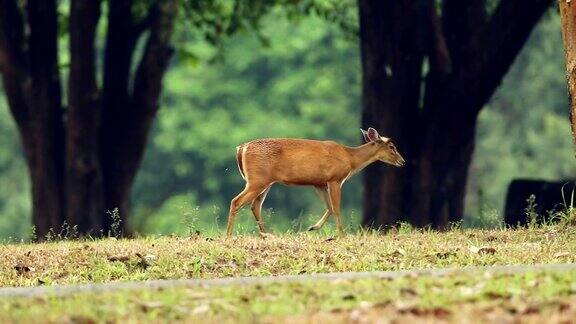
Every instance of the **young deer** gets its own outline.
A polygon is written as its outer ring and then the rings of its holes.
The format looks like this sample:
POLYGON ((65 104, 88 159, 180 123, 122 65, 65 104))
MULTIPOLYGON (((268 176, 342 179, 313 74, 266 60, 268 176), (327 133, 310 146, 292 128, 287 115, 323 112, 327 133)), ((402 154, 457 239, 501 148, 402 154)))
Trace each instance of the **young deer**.
POLYGON ((239 170, 246 183, 244 190, 231 201, 227 227, 227 236, 232 234, 235 216, 240 208, 251 201, 251 210, 258 224, 261 236, 265 236, 266 231, 261 215, 261 208, 264 200, 273 183, 282 183, 286 185, 309 185, 314 187, 326 205, 326 210, 318 222, 308 230, 319 230, 327 220, 331 213, 335 216, 337 230, 340 235, 344 234, 340 218, 340 204, 341 188, 344 182, 353 175, 368 165, 378 160, 400 167, 406 163, 389 138, 381 137, 374 128, 369 128, 367 132, 361 129, 366 144, 356 147, 348 147, 332 141, 323 141, 300 139, 261 139, 248 142, 237 147, 237 161, 239 170))

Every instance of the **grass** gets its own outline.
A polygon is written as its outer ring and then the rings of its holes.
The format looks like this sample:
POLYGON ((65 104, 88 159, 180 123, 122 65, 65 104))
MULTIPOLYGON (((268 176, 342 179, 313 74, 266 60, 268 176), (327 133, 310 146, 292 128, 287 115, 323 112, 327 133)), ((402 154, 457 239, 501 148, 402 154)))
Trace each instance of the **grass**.
POLYGON ((13 286, 28 286, 133 280, 254 276, 331 272, 412 269, 485 265, 556 263, 574 262, 576 258, 576 230, 569 226, 545 226, 541 228, 492 230, 455 230, 444 232, 414 230, 408 227, 401 227, 395 232, 380 234, 376 232, 363 232, 333 239, 319 233, 284 234, 265 240, 253 236, 221 237, 206 237, 199 235, 188 237, 165 236, 134 239, 107 239, 88 241, 65 241, 36 244, 10 244, 0 245, 0 287, 13 286))
POLYGON ((417 277, 407 276, 392 280, 379 279, 345 280, 203 288, 201 287, 138 291, 125 291, 101 294, 81 294, 63 297, 23 298, 0 299, 0 323, 35 322, 41 319, 45 322, 142 322, 146 321, 161 322, 258 322, 267 323, 286 322, 290 323, 341 322, 374 322, 382 319, 403 321, 487 322, 568 322, 576 316, 576 271, 565 272, 538 272, 513 275, 460 274, 439 277, 423 276, 417 277))

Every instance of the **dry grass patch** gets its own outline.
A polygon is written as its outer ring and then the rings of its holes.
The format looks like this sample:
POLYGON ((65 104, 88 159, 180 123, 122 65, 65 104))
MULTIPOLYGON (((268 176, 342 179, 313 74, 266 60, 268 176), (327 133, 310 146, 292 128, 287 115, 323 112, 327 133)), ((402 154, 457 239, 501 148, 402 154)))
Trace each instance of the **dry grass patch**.
POLYGON ((107 239, 91 241, 68 241, 34 244, 14 244, 0 245, 0 286, 31 286, 70 283, 103 282, 122 280, 136 280, 274 275, 331 272, 412 269, 490 265, 557 263, 575 262, 576 256, 576 231, 569 227, 550 227, 538 229, 504 230, 457 230, 444 232, 404 230, 400 232, 381 234, 374 232, 356 234, 332 240, 315 233, 284 234, 265 240, 253 236, 223 237, 164 237, 132 239, 107 239))

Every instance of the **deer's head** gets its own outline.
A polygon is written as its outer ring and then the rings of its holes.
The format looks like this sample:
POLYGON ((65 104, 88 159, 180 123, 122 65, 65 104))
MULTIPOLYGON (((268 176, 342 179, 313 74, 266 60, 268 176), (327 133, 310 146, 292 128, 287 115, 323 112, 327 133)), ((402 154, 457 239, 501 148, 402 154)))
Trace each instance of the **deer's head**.
POLYGON ((378 132, 374 128, 370 127, 367 131, 361 129, 363 135, 366 142, 369 143, 377 148, 376 154, 376 158, 381 161, 387 163, 400 167, 405 165, 405 161, 401 155, 397 150, 394 144, 389 138, 380 136, 378 132))

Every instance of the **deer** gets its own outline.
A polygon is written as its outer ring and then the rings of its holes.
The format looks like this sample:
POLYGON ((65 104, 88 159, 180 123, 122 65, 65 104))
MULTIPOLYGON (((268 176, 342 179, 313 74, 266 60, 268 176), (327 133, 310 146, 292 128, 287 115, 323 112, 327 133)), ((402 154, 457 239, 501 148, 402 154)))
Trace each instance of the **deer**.
POLYGON ((287 185, 313 186, 326 207, 322 217, 308 230, 319 230, 326 222, 330 215, 334 215, 338 235, 343 237, 344 233, 342 226, 340 206, 341 196, 341 189, 346 180, 374 162, 379 161, 399 167, 405 166, 405 161, 389 137, 383 137, 371 126, 367 131, 361 128, 365 143, 356 147, 349 147, 333 141, 325 141, 305 139, 279 138, 269 138, 253 140, 237 146, 236 154, 237 164, 240 174, 245 181, 245 188, 235 197, 231 200, 226 231, 228 237, 232 235, 236 215, 241 208, 249 203, 259 229, 260 236, 264 238, 268 236, 261 214, 262 205, 272 185, 276 183, 287 185))

